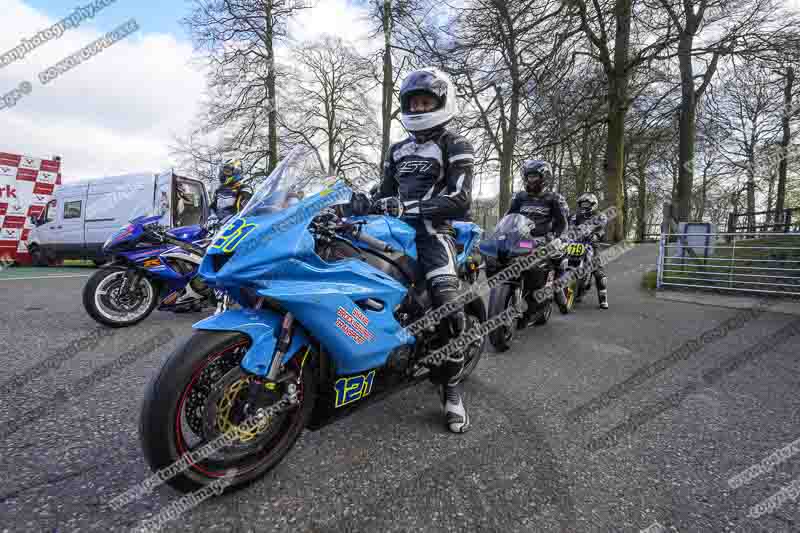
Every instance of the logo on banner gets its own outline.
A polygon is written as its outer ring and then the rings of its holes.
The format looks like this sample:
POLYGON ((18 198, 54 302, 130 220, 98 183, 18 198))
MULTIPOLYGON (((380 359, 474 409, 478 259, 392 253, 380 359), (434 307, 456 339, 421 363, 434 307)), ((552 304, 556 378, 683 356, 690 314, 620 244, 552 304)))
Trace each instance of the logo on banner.
POLYGON ((54 184, 56 181, 56 173, 40 171, 36 181, 42 183, 54 184))
POLYGON ((21 230, 16 228, 3 228, 0 232, 0 239, 5 240, 19 240, 21 230))
POLYGON ((19 166, 21 168, 26 168, 30 169, 39 170, 41 162, 41 160, 33 158, 22 157, 19 166))
POLYGON ((15 178, 17 173, 17 167, 8 166, 4 165, 0 165, 0 176, 4 177, 8 177, 15 178))
POLYGON ((6 211, 6 215, 26 216, 27 210, 19 200, 9 202, 9 204, 6 211))
POLYGON ((4 198, 9 199, 13 198, 16 199, 17 195, 16 194, 17 190, 9 185, 5 185, 4 187, 0 187, 0 198, 4 198))

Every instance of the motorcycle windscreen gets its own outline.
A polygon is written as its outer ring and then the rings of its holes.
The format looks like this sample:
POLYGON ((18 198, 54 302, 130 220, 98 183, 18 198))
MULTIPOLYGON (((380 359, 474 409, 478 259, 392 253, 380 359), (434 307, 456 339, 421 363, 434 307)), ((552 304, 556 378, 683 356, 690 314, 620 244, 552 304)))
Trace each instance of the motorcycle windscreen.
POLYGON ((524 253, 533 249, 535 245, 530 237, 530 235, 535 227, 535 223, 522 214, 509 214, 502 218, 498 223, 495 228, 480 244, 479 249, 486 255, 497 256, 499 251, 521 251, 524 253))

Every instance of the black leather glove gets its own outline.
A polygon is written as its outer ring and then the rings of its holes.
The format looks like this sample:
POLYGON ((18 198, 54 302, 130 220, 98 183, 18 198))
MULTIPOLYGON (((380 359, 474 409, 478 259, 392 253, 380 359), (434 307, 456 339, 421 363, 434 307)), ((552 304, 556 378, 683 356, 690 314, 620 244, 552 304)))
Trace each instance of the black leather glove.
POLYGON ((350 210, 353 216, 362 216, 368 214, 370 210, 371 203, 367 195, 363 193, 354 193, 351 198, 350 203, 350 210))
POLYGON ((402 216, 404 211, 404 207, 402 201, 397 197, 388 197, 380 200, 373 204, 372 210, 377 213, 398 218, 402 216))

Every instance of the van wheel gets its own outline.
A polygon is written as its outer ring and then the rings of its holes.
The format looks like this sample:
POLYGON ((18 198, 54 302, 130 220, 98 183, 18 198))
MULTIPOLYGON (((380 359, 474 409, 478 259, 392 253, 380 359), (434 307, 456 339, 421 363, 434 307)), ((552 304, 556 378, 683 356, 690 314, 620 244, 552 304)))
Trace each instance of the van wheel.
POLYGON ((49 266, 49 262, 41 250, 38 246, 32 246, 29 251, 32 265, 36 266, 41 267, 49 266))

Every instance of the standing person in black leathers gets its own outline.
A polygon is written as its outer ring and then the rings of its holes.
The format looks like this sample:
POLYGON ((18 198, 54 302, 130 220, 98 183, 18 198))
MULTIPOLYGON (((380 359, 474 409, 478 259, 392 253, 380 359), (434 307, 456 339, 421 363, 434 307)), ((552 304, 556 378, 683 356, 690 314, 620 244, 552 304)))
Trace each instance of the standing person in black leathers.
MULTIPOLYGON (((544 237, 548 243, 556 239, 564 241, 569 227, 569 209, 565 200, 560 194, 548 190, 553 174, 551 166, 548 162, 540 160, 526 160, 521 164, 520 172, 525 189, 514 196, 507 214, 523 214, 536 224, 531 237, 544 237)), ((546 282, 546 271, 541 268, 535 268, 526 275, 531 276, 529 286, 533 288, 529 295, 528 308, 523 319, 523 324, 527 324, 531 317, 541 306, 531 299, 536 289, 543 287, 546 282)), ((558 277, 561 273, 560 260, 556 254, 552 254, 553 267, 558 277)), ((566 305, 566 300, 562 291, 556 291, 555 296, 558 305, 562 306, 566 305)))
MULTIPOLYGON (((577 200, 577 211, 572 220, 572 224, 577 227, 591 219, 596 215, 596 208, 599 202, 596 196, 591 193, 583 193, 577 200)), ((603 266, 598 264, 593 273, 597 287, 599 307, 603 309, 608 309, 607 292, 607 277, 603 266)), ((594 258, 598 255, 597 245, 605 236, 605 226, 595 226, 589 238, 594 250, 594 258)))
MULTIPOLYGON (((374 198, 374 211, 402 218, 415 228, 418 258, 424 271, 434 307, 442 306, 456 298, 460 288, 456 262, 455 232, 450 221, 463 219, 468 215, 471 204, 474 150, 469 141, 445 128, 457 113, 455 86, 447 75, 434 68, 426 68, 409 73, 400 89, 401 121, 410 134, 408 138, 391 146, 385 162, 382 183, 374 198)), ((469 419, 461 397, 461 376, 465 359, 462 353, 452 355, 431 377, 439 385, 446 424, 451 432, 462 433, 469 427, 469 419)), ((461 311, 452 314, 440 324, 444 338, 450 341, 462 334, 465 326, 465 313, 461 311)))

